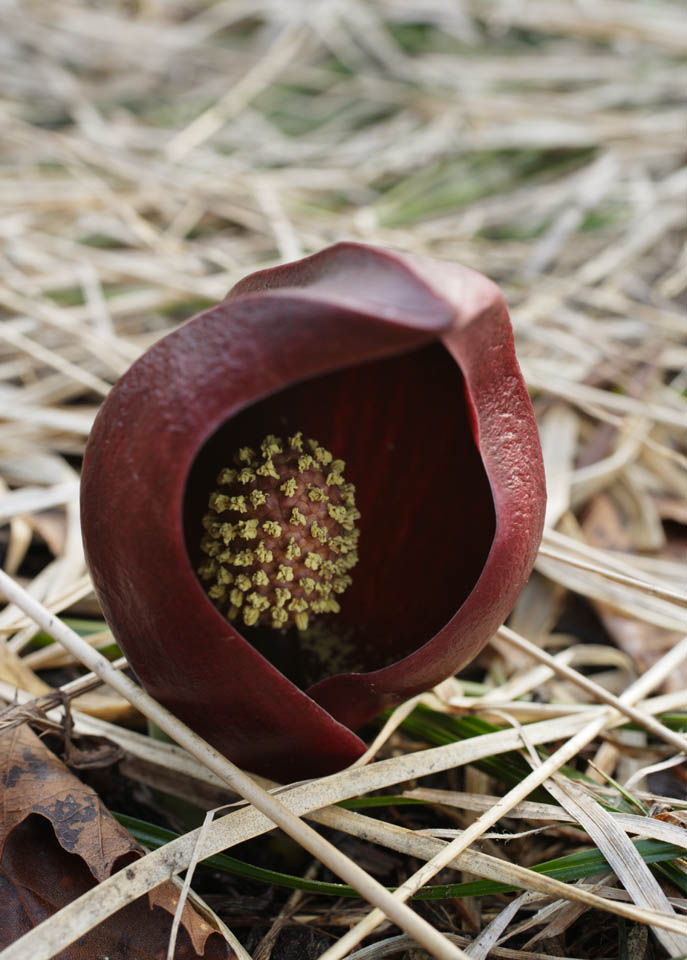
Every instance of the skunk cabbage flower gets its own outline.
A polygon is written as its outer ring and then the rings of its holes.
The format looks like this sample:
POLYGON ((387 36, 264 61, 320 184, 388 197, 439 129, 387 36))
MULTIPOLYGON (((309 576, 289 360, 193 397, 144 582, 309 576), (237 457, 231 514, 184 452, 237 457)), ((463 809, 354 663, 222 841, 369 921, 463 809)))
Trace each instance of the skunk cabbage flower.
POLYGON ((334 772, 359 757, 366 746, 354 731, 381 711, 440 682, 473 659, 510 610, 532 567, 541 534, 545 501, 543 467, 531 405, 517 365, 506 307, 498 288, 480 274, 455 265, 346 242, 286 266, 255 273, 237 284, 224 301, 173 331, 138 360, 111 391, 95 422, 83 465, 82 520, 88 561, 105 617, 139 678, 151 694, 236 763, 282 781, 334 772))

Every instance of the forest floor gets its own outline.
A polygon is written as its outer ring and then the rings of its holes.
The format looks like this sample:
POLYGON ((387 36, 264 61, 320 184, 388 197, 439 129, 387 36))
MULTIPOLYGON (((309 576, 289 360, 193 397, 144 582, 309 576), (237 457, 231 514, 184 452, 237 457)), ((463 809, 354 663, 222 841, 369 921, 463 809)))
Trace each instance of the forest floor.
POLYGON ((0 764, 2 768, 0 960, 182 957, 235 955, 240 960, 376 960, 433 956, 535 960, 555 957, 634 960, 687 956, 687 454, 686 25, 682 4, 668 0, 530 0, 343 0, 6 0, 0 3, 0 595, 12 600, 0 612, 0 764), (371 914, 372 906, 292 837, 267 829, 246 805, 223 810, 197 834, 205 811, 237 800, 199 760, 147 733, 143 715, 60 643, 50 615, 125 669, 92 590, 79 530, 79 471, 87 438, 100 403, 129 365, 166 332, 223 297, 236 281, 254 270, 304 256, 341 239, 370 243, 467 264, 500 284, 511 312, 518 356, 539 425, 550 499, 536 566, 508 621, 466 671, 364 731, 380 763, 280 791, 280 798, 386 888, 408 881, 411 908, 443 935, 443 954, 403 932, 411 909, 401 909, 399 925, 371 914), (177 892, 153 894, 162 908, 118 916, 115 911, 187 868, 199 845, 224 855, 196 867, 175 955, 167 950, 177 892), (47 821, 40 779, 51 780, 63 801, 97 804, 101 836, 88 853, 70 848, 59 815, 47 821), (127 888, 102 850, 106 806, 150 854, 141 857, 124 831, 111 835, 119 857, 130 851, 127 888), (12 792, 24 756, 36 760, 22 793, 12 792), (65 761, 35 745, 28 725, 65 761), (103 936, 79 944, 91 925, 103 936), (54 893, 67 883, 82 899, 54 893))

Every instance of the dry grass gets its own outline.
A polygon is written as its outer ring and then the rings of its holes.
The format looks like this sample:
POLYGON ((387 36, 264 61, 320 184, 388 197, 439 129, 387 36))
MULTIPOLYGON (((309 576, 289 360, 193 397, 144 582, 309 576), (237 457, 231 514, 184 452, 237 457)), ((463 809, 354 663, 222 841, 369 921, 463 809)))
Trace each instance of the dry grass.
MULTIPOLYGON (((93 650, 111 640, 106 631, 78 643, 34 649, 29 643, 46 612, 98 618, 80 541, 77 466, 98 404, 133 360, 166 330, 218 298, 246 272, 312 251, 339 239, 357 239, 465 262, 499 281, 511 306, 518 351, 540 424, 549 488, 547 527, 536 569, 510 620, 465 681, 451 680, 424 700, 438 715, 479 715, 503 730, 431 748, 389 726, 379 763, 279 792, 287 828, 302 816, 408 857, 406 897, 445 868, 518 886, 526 893, 470 900, 462 914, 434 912, 434 927, 449 935, 433 956, 540 958, 560 953, 569 935, 582 956, 595 956, 575 925, 584 910, 596 909, 609 930, 619 915, 618 954, 658 957, 687 955, 687 900, 676 882, 651 871, 628 838, 631 834, 686 846, 683 729, 666 716, 687 714, 686 584, 687 255, 685 251, 687 28, 680 3, 474 0, 322 0, 318 2, 10 0, 0 5, 0 530, 5 571, 26 589, 0 612, 0 692, 6 699, 48 695, 52 687, 35 671, 82 662, 98 672, 103 665, 93 650), (343 799, 395 786, 441 805, 443 824, 429 835, 332 805, 343 799), (575 850, 583 843, 601 849, 614 871, 591 882, 562 882, 526 869, 537 860, 575 850), (499 784, 469 764, 521 748, 532 771, 496 801, 499 784), (521 843, 500 844, 504 816, 511 829, 542 830, 521 843), (442 796, 429 796, 422 777, 450 770, 442 796), (558 806, 527 799, 544 782, 558 806), (581 782, 560 772, 566 763, 589 775, 581 782), (534 746, 552 744, 545 758, 534 746)), ((110 736, 127 751, 123 771, 182 795, 215 797, 228 779, 183 751, 126 729, 137 693, 84 679, 77 682, 76 728, 110 736)), ((387 926, 357 946, 385 918, 362 906, 329 909, 295 894, 252 956, 279 960, 278 932, 294 922, 337 934, 323 957, 368 960, 412 955, 412 943, 387 926)), ((141 894, 190 862, 270 830, 259 787, 253 801, 146 857, 132 868, 141 894)), ((117 876, 51 922, 52 947, 33 941, 31 957, 50 956, 118 903, 117 876)))

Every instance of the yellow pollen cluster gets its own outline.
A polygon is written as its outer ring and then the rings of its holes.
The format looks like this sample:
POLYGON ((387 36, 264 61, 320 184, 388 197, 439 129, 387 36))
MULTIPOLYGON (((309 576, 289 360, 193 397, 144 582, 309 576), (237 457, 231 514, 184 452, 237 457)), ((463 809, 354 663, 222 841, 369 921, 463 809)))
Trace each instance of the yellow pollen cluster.
POLYGON ((304 438, 300 432, 284 441, 269 434, 257 450, 242 447, 233 458, 235 467, 222 468, 217 477, 218 489, 211 493, 203 522, 204 532, 200 547, 208 558, 197 571, 213 603, 232 621, 242 621, 246 626, 267 625, 280 630, 293 626, 305 631, 312 615, 339 612, 337 597, 351 584, 350 570, 357 562, 358 531, 355 525, 360 516, 355 506, 355 487, 343 478, 344 463, 314 441, 304 438))

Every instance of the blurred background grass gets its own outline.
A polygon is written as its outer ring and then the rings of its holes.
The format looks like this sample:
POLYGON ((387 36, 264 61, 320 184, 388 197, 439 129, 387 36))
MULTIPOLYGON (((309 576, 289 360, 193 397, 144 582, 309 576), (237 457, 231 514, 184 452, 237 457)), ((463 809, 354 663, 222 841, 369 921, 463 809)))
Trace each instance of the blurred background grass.
POLYGON ((0 102, 2 238, 0 277, 13 294, 47 297, 62 306, 88 305, 83 318, 128 333, 165 325, 220 297, 237 277, 252 269, 303 254, 344 237, 462 260, 508 286, 512 303, 537 304, 537 293, 552 294, 545 320, 567 326, 560 304, 581 286, 605 287, 642 302, 670 299, 684 293, 687 265, 681 250, 686 181, 684 95, 687 88, 687 25, 681 3, 621 0, 593 3, 559 0, 463 2, 456 0, 313 0, 66 2, 7 0, 0 6, 0 102))

